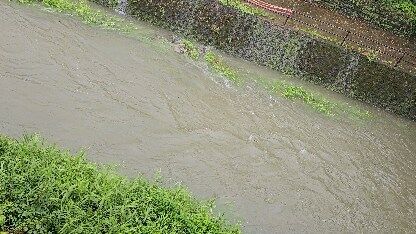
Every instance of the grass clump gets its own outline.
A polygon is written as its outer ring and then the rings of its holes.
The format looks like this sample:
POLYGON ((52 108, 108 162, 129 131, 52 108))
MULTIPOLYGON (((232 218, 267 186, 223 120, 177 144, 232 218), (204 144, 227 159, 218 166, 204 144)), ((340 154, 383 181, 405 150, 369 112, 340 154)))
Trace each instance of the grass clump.
POLYGON ((240 0, 219 0, 220 3, 226 6, 229 6, 234 8, 242 12, 253 15, 262 16, 268 16, 267 12, 265 10, 255 7, 243 2, 240 0))
POLYGON ((261 84, 266 87, 274 93, 279 94, 286 98, 294 100, 296 99, 301 100, 308 105, 319 112, 329 116, 333 116, 341 114, 345 114, 351 118, 356 119, 368 120, 374 117, 369 111, 364 111, 357 107, 348 105, 342 102, 337 102, 328 100, 320 95, 307 90, 300 86, 290 84, 280 81, 275 81, 272 83, 262 81, 261 84))
POLYGON ((104 28, 124 32, 131 32, 136 28, 131 24, 129 24, 118 18, 110 16, 100 11, 89 6, 87 2, 83 0, 76 1, 68 0, 17 0, 21 3, 26 3, 24 4, 39 2, 47 7, 57 11, 65 13, 79 17, 83 21, 88 24, 96 25, 104 28))
POLYGON ((186 53, 188 56, 194 60, 196 60, 198 59, 200 55, 198 47, 192 42, 186 39, 183 39, 182 42, 183 45, 186 53))
POLYGON ((208 51, 205 55, 204 57, 209 66, 221 75, 228 79, 229 80, 237 84, 241 84, 242 80, 242 78, 238 76, 236 71, 222 60, 216 54, 211 51, 208 51))
POLYGON ((19 141, 0 135, 0 233, 4 231, 12 233, 240 233, 238 227, 227 224, 223 219, 212 214, 212 202, 203 203, 195 200, 185 189, 180 187, 170 188, 162 188, 157 183, 138 178, 130 181, 107 168, 99 168, 93 164, 86 161, 82 154, 73 156, 54 147, 46 146, 38 136, 26 137, 19 141))
POLYGON ((271 89, 273 92, 282 94, 285 98, 292 99, 297 99, 301 100, 316 110, 327 115, 334 115, 334 109, 336 106, 336 104, 329 101, 322 97, 315 95, 311 92, 305 90, 303 87, 286 84, 280 81, 276 81, 271 85, 271 89))

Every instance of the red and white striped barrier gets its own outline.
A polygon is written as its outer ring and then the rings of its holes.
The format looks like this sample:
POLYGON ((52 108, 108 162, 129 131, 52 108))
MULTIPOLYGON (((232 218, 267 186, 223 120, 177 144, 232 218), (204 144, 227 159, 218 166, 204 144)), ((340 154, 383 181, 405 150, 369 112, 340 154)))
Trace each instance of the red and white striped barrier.
POLYGON ((290 9, 279 7, 269 3, 259 0, 244 0, 249 3, 257 6, 264 9, 277 13, 283 14, 287 16, 291 16, 292 15, 294 11, 290 9))

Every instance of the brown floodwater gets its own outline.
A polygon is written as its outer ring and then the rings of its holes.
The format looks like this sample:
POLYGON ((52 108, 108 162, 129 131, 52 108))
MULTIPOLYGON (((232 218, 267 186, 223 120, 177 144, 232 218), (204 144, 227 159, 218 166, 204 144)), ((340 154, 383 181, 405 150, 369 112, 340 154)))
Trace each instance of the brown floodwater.
MULTIPOLYGON (((219 77, 211 74, 203 63, 195 62, 175 52, 163 36, 170 34, 140 22, 136 23, 142 38, 149 38, 140 40, 86 25, 70 17, 0 0, 0 133, 16 137, 26 133, 39 133, 51 142, 72 150, 84 148, 90 160, 100 163, 115 163, 121 165, 123 173, 133 176, 139 174, 152 176, 159 171, 168 186, 180 182, 188 187, 199 198, 217 197, 220 210, 231 220, 240 220, 246 233, 316 232, 413 232, 416 228, 416 123, 407 120, 356 102, 306 83, 299 83, 334 100, 369 110, 375 117, 369 120, 360 120, 343 116, 328 117, 317 112, 300 102, 295 102, 279 97, 272 97, 262 90, 250 85, 239 87, 228 85, 219 77)), ((261 76, 270 79, 283 79, 298 82, 293 78, 234 58, 225 58, 247 76, 261 76)))

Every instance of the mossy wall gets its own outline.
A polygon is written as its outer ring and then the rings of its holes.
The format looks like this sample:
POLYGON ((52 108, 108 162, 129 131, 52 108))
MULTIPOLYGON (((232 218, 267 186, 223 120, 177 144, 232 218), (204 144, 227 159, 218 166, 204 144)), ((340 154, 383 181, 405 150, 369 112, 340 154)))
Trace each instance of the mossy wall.
MULTIPOLYGON (((375 62, 371 62, 364 56, 322 40, 313 38, 307 34, 274 24, 267 19, 244 13, 233 8, 227 7, 214 0, 128 0, 127 14, 172 30, 186 37, 194 39, 230 54, 286 73, 295 75, 322 85, 333 90, 389 110, 406 117, 416 120, 416 77, 375 62)), ((103 5, 102 0, 95 0, 103 5)))
POLYGON ((309 42, 303 51, 298 55, 298 71, 302 78, 309 80, 351 97, 374 105, 396 113, 397 114, 416 120, 416 77, 407 73, 382 64, 375 61, 371 61, 365 56, 338 46, 319 40, 314 40, 309 42))
POLYGON ((416 77, 399 71, 375 62, 372 62, 362 58, 356 75, 352 81, 353 88, 350 95, 358 99, 392 111, 403 116, 407 116, 416 121, 416 77))

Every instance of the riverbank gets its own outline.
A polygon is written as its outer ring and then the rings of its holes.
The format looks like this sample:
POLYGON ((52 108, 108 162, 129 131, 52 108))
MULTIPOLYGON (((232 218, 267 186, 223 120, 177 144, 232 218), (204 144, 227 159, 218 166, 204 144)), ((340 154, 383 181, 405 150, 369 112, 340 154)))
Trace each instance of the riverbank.
POLYGON ((27 137, 17 140, 0 135, 0 202, 0 231, 15 233, 124 233, 240 233, 239 228, 228 224, 219 216, 213 215, 212 210, 214 204, 210 202, 198 202, 184 187, 163 188, 159 183, 140 178, 129 180, 119 175, 110 169, 103 166, 99 167, 85 160, 83 152, 73 155, 54 146, 48 146, 37 136, 27 137))

